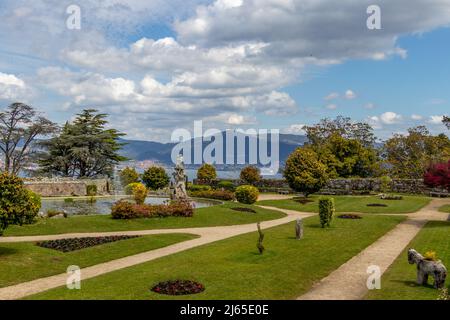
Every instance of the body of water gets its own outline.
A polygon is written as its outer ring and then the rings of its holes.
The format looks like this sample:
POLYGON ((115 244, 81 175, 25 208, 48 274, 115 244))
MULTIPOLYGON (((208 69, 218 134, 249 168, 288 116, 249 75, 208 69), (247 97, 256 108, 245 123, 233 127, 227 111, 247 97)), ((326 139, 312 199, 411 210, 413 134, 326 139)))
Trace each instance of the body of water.
MULTIPOLYGON (((110 215, 113 204, 124 197, 116 197, 112 197, 102 198, 98 198, 94 201, 73 199, 73 201, 69 201, 62 199, 46 199, 42 200, 41 212, 45 213, 49 210, 63 211, 70 215, 89 215, 93 214, 110 215)), ((169 198, 159 197, 148 197, 145 202, 148 204, 163 204, 170 199, 169 198)), ((209 207, 218 203, 205 200, 194 200, 195 208, 209 207)))

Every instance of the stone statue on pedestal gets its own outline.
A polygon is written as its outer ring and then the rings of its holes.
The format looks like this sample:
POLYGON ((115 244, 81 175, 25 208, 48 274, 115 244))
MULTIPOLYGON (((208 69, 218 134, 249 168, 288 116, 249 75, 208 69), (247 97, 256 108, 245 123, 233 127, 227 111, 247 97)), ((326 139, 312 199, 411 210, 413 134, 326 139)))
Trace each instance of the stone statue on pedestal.
POLYGON ((173 175, 174 181, 172 185, 171 199, 174 200, 185 200, 188 198, 186 190, 186 177, 183 158, 180 154, 177 158, 177 161, 173 175))

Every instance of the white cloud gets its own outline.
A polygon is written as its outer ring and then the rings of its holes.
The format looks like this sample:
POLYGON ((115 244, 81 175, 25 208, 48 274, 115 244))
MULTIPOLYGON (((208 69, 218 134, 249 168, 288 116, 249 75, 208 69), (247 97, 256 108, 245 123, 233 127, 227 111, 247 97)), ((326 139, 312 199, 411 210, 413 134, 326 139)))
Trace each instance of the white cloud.
POLYGON ((402 116, 394 112, 388 112, 384 113, 379 117, 380 121, 384 124, 390 125, 399 123, 402 119, 402 116))
POLYGON ((31 88, 28 88, 24 80, 21 79, 12 74, 8 74, 0 72, 0 99, 11 101, 15 100, 19 100, 22 102, 26 102, 31 93, 31 88))
POLYGON ((337 105, 335 104, 330 104, 326 106, 327 109, 332 110, 336 110, 337 109, 337 105))
POLYGON ((356 94, 351 90, 347 90, 345 93, 345 98, 349 100, 355 99, 356 98, 356 94))
POLYGON ((418 121, 423 120, 423 116, 415 114, 413 114, 412 116, 411 114, 411 119, 415 121, 418 121))
POLYGON ((366 109, 370 110, 375 108, 376 107, 374 103, 368 103, 363 107, 366 109))
POLYGON ((304 130, 305 124, 293 124, 291 125, 283 130, 282 129, 283 133, 290 134, 295 134, 302 135, 306 134, 306 131, 304 130))
POLYGON ((443 118, 443 116, 439 116, 435 115, 436 116, 430 116, 429 120, 428 122, 432 124, 442 124, 443 118))
POLYGON ((338 98, 339 98, 340 95, 338 94, 340 93, 334 92, 332 93, 331 93, 324 98, 324 100, 331 101, 329 100, 334 100, 338 98))
POLYGON ((209 47, 231 43, 251 41, 257 39, 270 45, 263 50, 269 55, 281 58, 300 58, 313 57, 323 60, 338 60, 354 58, 385 59, 392 55, 406 56, 406 51, 396 45, 399 35, 424 32, 450 23, 450 10, 447 0, 430 0, 425 2, 417 0, 400 0, 396 1, 382 0, 377 3, 383 10, 383 25, 388 27, 372 32, 366 28, 366 8, 374 2, 367 0, 360 1, 350 0, 335 1, 327 0, 285 0, 281 1, 265 0, 244 0, 239 7, 222 6, 222 1, 199 7, 196 11, 196 15, 186 20, 179 21, 174 25, 181 41, 185 43, 194 43, 209 47))

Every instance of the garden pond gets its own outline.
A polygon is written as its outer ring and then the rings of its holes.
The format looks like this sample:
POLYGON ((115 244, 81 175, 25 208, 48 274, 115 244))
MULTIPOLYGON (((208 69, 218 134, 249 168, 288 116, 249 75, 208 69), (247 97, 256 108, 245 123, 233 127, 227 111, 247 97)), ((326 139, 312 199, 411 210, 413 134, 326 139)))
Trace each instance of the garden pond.
MULTIPOLYGON (((42 199, 41 213, 45 213, 49 210, 59 211, 67 213, 67 215, 89 215, 93 214, 108 215, 111 213, 111 209, 114 203, 122 199, 128 199, 125 197, 110 197, 87 199, 86 198, 80 199, 73 198, 59 199, 42 199)), ((199 208, 210 207, 219 203, 215 201, 201 200, 194 199, 193 202, 195 208, 199 208)), ((167 201, 169 201, 169 198, 161 197, 147 197, 145 203, 154 205, 163 204, 167 201)))

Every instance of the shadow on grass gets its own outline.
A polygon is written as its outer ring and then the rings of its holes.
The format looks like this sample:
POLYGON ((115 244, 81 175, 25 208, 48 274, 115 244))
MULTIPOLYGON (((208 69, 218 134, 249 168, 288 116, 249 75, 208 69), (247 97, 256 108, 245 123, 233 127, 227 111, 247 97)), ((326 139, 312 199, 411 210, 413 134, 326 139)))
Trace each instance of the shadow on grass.
POLYGON ((18 251, 18 250, 14 248, 10 248, 0 247, 0 257, 16 254, 18 251))
POLYGON ((433 285, 429 284, 423 285, 416 284, 418 283, 416 281, 408 280, 391 280, 391 282, 399 283, 409 287, 415 287, 419 288, 421 287, 425 288, 434 289, 433 285))

